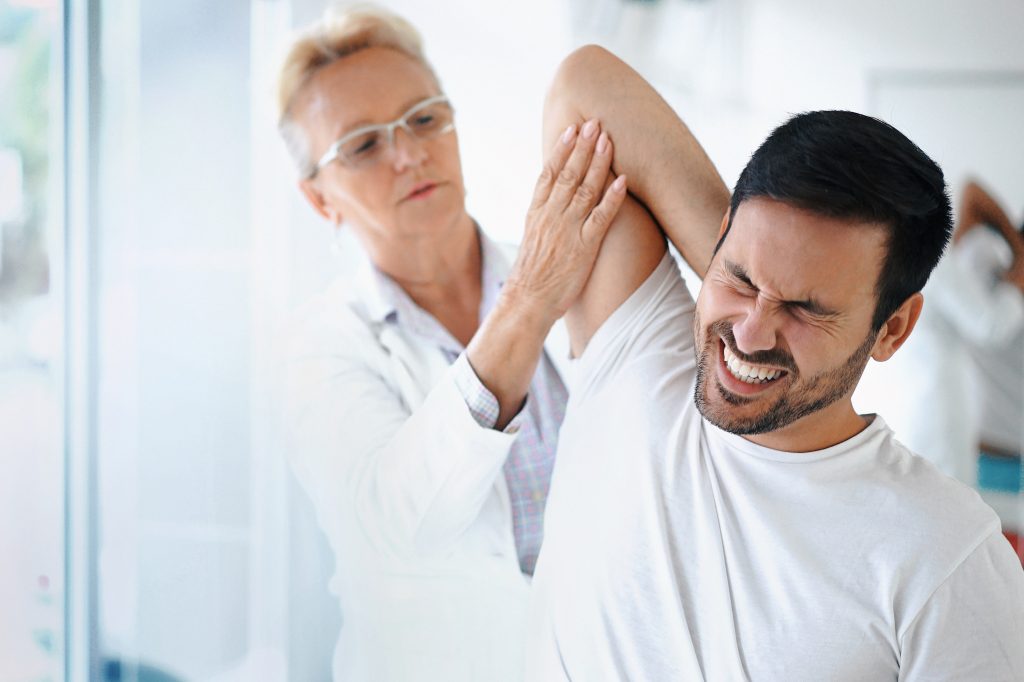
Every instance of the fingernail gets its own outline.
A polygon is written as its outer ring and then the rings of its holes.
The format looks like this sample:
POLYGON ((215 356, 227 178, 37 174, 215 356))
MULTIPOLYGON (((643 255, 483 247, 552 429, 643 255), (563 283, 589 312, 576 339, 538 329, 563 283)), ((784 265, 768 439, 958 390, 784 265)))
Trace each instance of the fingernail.
POLYGON ((602 132, 597 142, 596 149, 598 153, 605 153, 608 147, 608 138, 606 133, 602 132))
POLYGON ((575 135, 575 130, 576 128, 574 124, 570 124, 563 133, 561 137, 561 141, 565 144, 569 144, 573 139, 575 135))
POLYGON ((582 131, 583 137, 587 139, 591 139, 595 134, 598 128, 598 123, 595 119, 591 119, 584 124, 582 131))
POLYGON ((612 184, 612 189, 617 192, 623 191, 626 185, 626 175, 620 175, 612 184))

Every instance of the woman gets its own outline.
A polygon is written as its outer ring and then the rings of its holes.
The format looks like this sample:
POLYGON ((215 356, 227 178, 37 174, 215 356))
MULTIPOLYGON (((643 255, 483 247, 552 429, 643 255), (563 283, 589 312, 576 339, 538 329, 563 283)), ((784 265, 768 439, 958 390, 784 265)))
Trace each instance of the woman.
POLYGON ((291 352, 292 463, 337 557, 332 589, 341 601, 344 625, 333 662, 336 680, 520 680, 528 585, 542 537, 541 520, 567 391, 558 364, 568 353, 544 337, 569 303, 546 293, 563 288, 550 283, 572 277, 581 289, 608 224, 625 195, 623 179, 604 192, 611 160, 611 143, 594 122, 564 131, 527 220, 570 227, 561 243, 546 229, 524 244, 514 274, 506 255, 480 231, 466 210, 453 111, 423 55, 417 32, 401 18, 373 8, 329 13, 294 42, 282 66, 279 95, 280 129, 301 171, 300 188, 315 210, 339 230, 342 222, 355 233, 367 259, 360 275, 337 283, 304 310, 291 352), (563 166, 570 171, 557 186, 552 182, 563 166))

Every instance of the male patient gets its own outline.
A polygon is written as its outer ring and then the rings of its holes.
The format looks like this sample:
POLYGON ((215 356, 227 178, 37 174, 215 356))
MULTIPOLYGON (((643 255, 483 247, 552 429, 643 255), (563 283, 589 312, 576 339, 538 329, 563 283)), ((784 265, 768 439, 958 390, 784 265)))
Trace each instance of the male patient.
POLYGON ((597 115, 617 144, 613 171, 628 174, 630 188, 649 211, 627 202, 607 236, 587 286, 567 315, 577 365, 545 519, 545 545, 536 570, 527 680, 1024 680, 1024 574, 992 511, 970 490, 903 448, 879 415, 857 415, 850 399, 869 357, 884 362, 907 340, 921 311, 923 286, 950 236, 950 208, 940 168, 896 129, 872 118, 848 112, 818 112, 796 116, 774 131, 748 162, 731 198, 689 131, 639 76, 607 52, 593 47, 578 51, 564 63, 548 98, 546 130, 597 115), (686 290, 659 225, 705 281, 695 304, 686 290), (643 156, 628 150, 646 138, 643 156), (630 130, 612 125, 630 117, 630 130))

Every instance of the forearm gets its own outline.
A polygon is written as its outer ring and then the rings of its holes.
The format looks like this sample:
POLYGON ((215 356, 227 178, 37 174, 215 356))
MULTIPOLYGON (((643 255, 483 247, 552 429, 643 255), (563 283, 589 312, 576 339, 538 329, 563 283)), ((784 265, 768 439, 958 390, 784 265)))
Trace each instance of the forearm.
POLYGON ((483 322, 467 348, 467 358, 480 381, 498 399, 499 413, 495 426, 498 430, 504 429, 521 408, 528 392, 530 383, 539 361, 545 338, 555 320, 546 317, 527 302, 516 300, 514 294, 504 293, 494 308, 483 322))
POLYGON ((597 118, 616 144, 612 168, 615 174, 629 176, 629 192, 641 202, 698 275, 703 275, 710 261, 722 218, 728 209, 729 191, 705 152, 684 123, 652 87, 633 69, 603 48, 589 45, 572 53, 560 66, 547 97, 544 122, 546 145, 568 124, 590 118, 597 118))

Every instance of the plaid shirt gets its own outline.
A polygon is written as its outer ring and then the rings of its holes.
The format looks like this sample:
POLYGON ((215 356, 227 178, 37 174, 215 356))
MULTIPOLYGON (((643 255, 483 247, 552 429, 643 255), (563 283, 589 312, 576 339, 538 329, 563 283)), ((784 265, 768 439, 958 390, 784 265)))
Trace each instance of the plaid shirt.
MULTIPOLYGON (((532 576, 543 538, 543 516, 552 473, 559 429, 565 414, 567 391, 557 371, 544 352, 531 382, 526 403, 503 431, 517 434, 504 467, 512 508, 514 537, 521 570, 532 576)), ((485 428, 494 428, 499 412, 499 404, 495 397, 481 382, 467 360, 464 347, 431 315, 418 306, 399 285, 386 275, 375 269, 379 289, 394 308, 385 319, 436 344, 456 370, 456 383, 476 421, 485 428)), ((482 255, 482 292, 480 315, 481 321, 495 304, 503 282, 497 267, 503 258, 496 246, 481 233, 482 255)))

